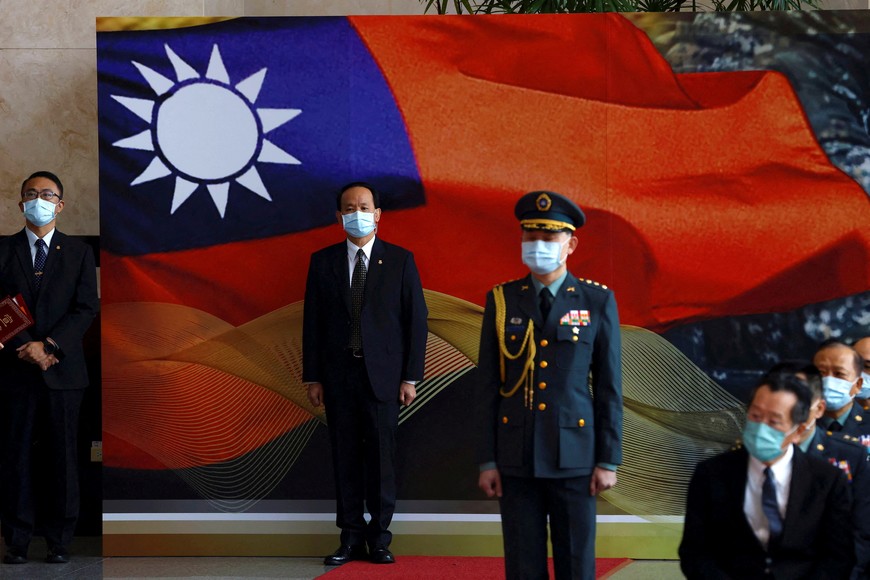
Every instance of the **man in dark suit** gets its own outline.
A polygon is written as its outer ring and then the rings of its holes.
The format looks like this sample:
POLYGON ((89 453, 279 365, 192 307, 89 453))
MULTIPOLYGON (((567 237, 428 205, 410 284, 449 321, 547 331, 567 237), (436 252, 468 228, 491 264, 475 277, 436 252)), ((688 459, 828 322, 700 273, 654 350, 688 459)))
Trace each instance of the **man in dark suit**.
POLYGON ((411 252, 375 237, 381 212, 378 194, 370 184, 352 182, 338 193, 336 217, 346 232, 346 239, 311 255, 304 304, 303 337, 303 380, 308 388, 308 399, 316 407, 324 403, 330 437, 337 494, 337 525, 341 530, 340 547, 324 560, 326 565, 339 565, 352 560, 369 558, 374 563, 394 563, 389 547, 393 535, 389 530, 396 499, 395 455, 399 405, 410 405, 416 396, 415 383, 422 380, 427 337, 427 311, 419 275, 411 252), (366 507, 371 517, 367 524, 364 517, 366 507))
POLYGON ((808 361, 784 361, 772 367, 762 381, 767 381, 769 376, 782 373, 795 376, 804 382, 810 390, 812 398, 808 417, 798 443, 798 447, 807 454, 822 458, 843 471, 851 488, 853 501, 851 512, 854 535, 856 562, 850 578, 854 580, 866 578, 870 569, 870 464, 870 458, 864 446, 859 443, 855 437, 841 432, 836 433, 822 429, 817 422, 824 417, 826 407, 819 371, 808 361))
POLYGON ((795 445, 804 431, 811 403, 810 389, 802 380, 787 374, 771 374, 752 392, 743 435, 743 446, 699 463, 689 485, 683 538, 679 550, 682 571, 690 579, 773 578, 794 579, 849 578, 855 562, 851 515, 851 491, 844 472, 821 458, 805 454, 795 445))
POLYGON ((20 232, 0 241, 0 288, 10 295, 21 294, 34 319, 34 325, 13 338, 0 352, 0 383, 3 475, 0 518, 6 546, 5 564, 21 564, 27 562, 27 552, 34 530, 37 508, 44 519, 41 526, 48 546, 47 562, 64 563, 69 560, 67 548, 73 536, 79 511, 79 485, 77 473, 77 438, 79 413, 88 378, 82 341, 99 308, 94 257, 90 247, 56 230, 56 217, 64 208, 62 182, 50 172, 36 172, 23 182, 19 206, 26 219, 26 227, 20 232), (34 477, 35 455, 47 469, 44 481, 37 482, 34 477))
POLYGON ((477 395, 480 406, 479 486, 489 496, 499 496, 507 579, 547 578, 547 522, 549 518, 556 578, 595 578, 595 495, 616 485, 616 467, 621 461, 622 405, 620 364, 621 344, 616 302, 612 292, 599 283, 577 278, 567 271, 566 260, 579 244, 573 232, 585 223, 585 215, 573 201, 554 192, 538 191, 523 195, 514 208, 522 230, 522 257, 532 274, 498 286, 487 294, 479 354, 480 388, 477 395))

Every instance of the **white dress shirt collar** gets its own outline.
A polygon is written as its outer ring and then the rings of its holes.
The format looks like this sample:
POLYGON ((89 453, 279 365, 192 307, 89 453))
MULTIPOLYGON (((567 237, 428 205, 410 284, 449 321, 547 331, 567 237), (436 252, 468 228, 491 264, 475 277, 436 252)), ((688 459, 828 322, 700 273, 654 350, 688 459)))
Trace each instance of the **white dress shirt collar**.
MULTIPOLYGON (((26 234, 31 254, 32 261, 35 261, 36 251, 35 243, 38 238, 29 228, 25 227, 24 230, 26 234)), ((53 228, 42 238, 46 245, 46 256, 51 249, 51 241, 57 228, 53 228)))
MULTIPOLYGON (((346 238, 346 242, 348 254, 348 258, 355 263, 357 252, 361 248, 346 238)), ((362 248, 366 258, 366 262, 370 259, 373 246, 376 236, 373 236, 362 248)))

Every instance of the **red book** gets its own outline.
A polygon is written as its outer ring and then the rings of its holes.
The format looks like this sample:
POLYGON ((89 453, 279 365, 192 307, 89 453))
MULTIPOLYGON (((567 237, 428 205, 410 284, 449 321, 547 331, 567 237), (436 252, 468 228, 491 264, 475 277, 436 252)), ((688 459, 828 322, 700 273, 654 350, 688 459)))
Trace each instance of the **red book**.
POLYGON ((0 343, 5 344, 19 333, 29 327, 33 324, 33 320, 20 294, 13 298, 8 296, 0 300, 0 343))

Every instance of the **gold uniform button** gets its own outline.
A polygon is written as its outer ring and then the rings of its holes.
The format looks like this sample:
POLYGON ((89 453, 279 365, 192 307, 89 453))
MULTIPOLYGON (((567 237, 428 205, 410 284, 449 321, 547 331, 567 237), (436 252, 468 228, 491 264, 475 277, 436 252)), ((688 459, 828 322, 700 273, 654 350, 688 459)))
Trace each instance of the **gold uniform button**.
POLYGON ((540 341, 540 346, 543 347, 547 347, 548 345, 549 344, 547 339, 544 339, 540 341))
POLYGON ((547 368, 548 365, 547 361, 541 361, 539 364, 540 368, 547 368))
POLYGON ((820 444, 817 444, 817 450, 819 451, 823 451, 824 449, 824 445, 820 444))
POLYGON ((545 411, 547 407, 548 406, 544 403, 540 403, 537 408, 541 411, 545 411))
POLYGON ((508 422, 508 418, 507 416, 503 416, 502 418, 502 422, 503 424, 507 424, 508 422))
POLYGON ((547 383, 542 381, 542 382, 539 383, 538 388, 541 390, 543 390, 547 388, 547 383))
POLYGON ((516 335, 511 335, 510 339, 511 341, 515 341, 517 339, 516 335))
POLYGON ((580 419, 578 422, 578 426, 582 428, 583 427, 585 426, 585 421, 584 419, 580 419))
POLYGON ((573 335, 575 336, 572 336, 572 340, 576 342, 580 339, 579 338, 577 335, 573 335))

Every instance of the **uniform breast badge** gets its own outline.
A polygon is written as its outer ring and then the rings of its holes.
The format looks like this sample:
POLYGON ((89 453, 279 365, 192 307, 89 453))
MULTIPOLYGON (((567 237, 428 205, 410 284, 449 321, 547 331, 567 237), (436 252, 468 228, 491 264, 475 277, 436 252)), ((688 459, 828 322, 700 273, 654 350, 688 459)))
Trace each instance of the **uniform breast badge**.
POLYGON ((588 310, 571 310, 560 318, 559 324, 563 326, 589 326, 591 323, 590 315, 588 310))

